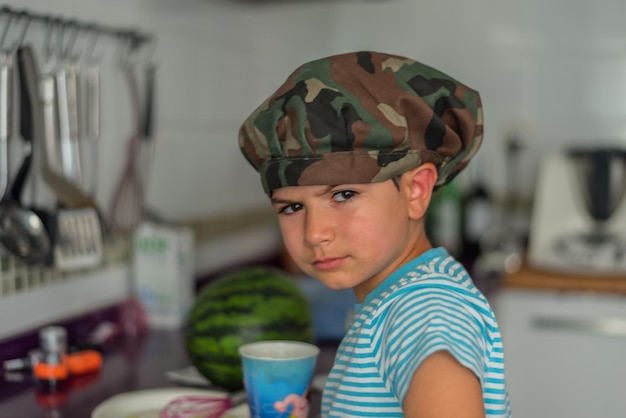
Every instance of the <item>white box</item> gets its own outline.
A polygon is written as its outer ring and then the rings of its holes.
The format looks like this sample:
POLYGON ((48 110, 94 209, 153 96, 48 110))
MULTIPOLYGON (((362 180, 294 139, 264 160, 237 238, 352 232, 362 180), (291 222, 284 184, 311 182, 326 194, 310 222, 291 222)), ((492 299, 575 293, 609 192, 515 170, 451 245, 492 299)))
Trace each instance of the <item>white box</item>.
POLYGON ((132 275, 135 291, 145 310, 148 326, 152 328, 180 328, 183 324, 194 297, 194 241, 192 231, 188 228, 164 224, 146 223, 140 225, 135 233, 133 243, 133 261, 132 275))

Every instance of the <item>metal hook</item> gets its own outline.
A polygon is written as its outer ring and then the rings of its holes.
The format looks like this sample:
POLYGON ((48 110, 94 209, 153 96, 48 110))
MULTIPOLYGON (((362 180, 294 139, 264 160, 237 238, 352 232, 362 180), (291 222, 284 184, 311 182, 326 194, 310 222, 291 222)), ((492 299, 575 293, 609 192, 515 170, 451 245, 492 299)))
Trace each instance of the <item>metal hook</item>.
POLYGON ((66 30, 73 28, 75 30, 71 34, 68 42, 63 53, 63 58, 70 60, 77 60, 80 55, 80 52, 74 52, 77 36, 80 28, 74 21, 69 21, 64 23, 66 30))
POLYGON ((96 57, 95 51, 99 33, 93 25, 92 27, 88 28, 92 33, 88 46, 86 50, 89 54, 86 59, 89 64, 98 64, 102 59, 102 55, 96 57))
POLYGON ((13 15, 9 15, 7 19, 7 22, 0 37, 0 49, 2 53, 6 53, 14 50, 17 46, 17 42, 14 43, 10 48, 6 48, 5 44, 7 33, 8 35, 8 30, 13 19, 13 15))
MULTIPOLYGON (((135 52, 143 45, 153 41, 152 37, 133 30, 125 30, 103 25, 84 23, 55 16, 48 14, 32 13, 27 10, 16 10, 6 6, 0 6, 0 15, 6 16, 6 25, 0 29, 0 53, 5 54, 17 48, 25 39, 31 21, 43 22, 48 29, 48 33, 52 34, 52 28, 62 27, 58 34, 53 35, 60 41, 66 40, 54 46, 53 52, 48 45, 45 54, 51 58, 56 57, 75 60, 79 52, 75 50, 77 31, 88 30, 116 37, 121 42, 130 42, 130 51, 135 52), (22 29, 21 36, 9 45, 7 36, 11 26, 18 17, 27 19, 22 29), (71 26, 75 32, 68 38, 69 29, 65 26, 71 26)), ((54 40, 46 39, 46 44, 53 45, 54 40)), ((92 52, 91 60, 99 60, 92 52)))
POLYGON ((54 54, 52 44, 52 35, 55 24, 54 20, 46 20, 45 25, 46 23, 46 28, 44 32, 44 46, 43 48, 44 62, 49 64, 52 60, 54 54))
POLYGON ((150 67, 155 66, 155 62, 154 58, 156 49, 156 40, 152 38, 148 40, 148 46, 145 47, 146 54, 145 61, 147 67, 150 67))
POLYGON ((66 58, 65 53, 66 52, 63 48, 63 40, 65 33, 65 24, 58 20, 53 23, 58 26, 57 31, 57 37, 56 54, 59 61, 63 61, 66 58))
POLYGON ((78 56, 73 51, 77 37, 78 28, 72 21, 67 21, 57 20, 56 23, 58 25, 57 36, 57 56, 60 61, 73 60, 78 56), (73 28, 74 32, 69 34, 69 40, 65 40, 66 34, 73 28))
POLYGON ((23 45, 28 29, 32 20, 32 17, 23 12, 22 17, 26 19, 26 21, 22 30, 22 32, 20 35, 18 45, 23 45))
POLYGON ((119 58, 119 62, 122 67, 127 67, 132 66, 131 58, 136 49, 135 43, 132 38, 127 38, 126 42, 120 41, 119 44, 119 53, 118 51, 119 58))

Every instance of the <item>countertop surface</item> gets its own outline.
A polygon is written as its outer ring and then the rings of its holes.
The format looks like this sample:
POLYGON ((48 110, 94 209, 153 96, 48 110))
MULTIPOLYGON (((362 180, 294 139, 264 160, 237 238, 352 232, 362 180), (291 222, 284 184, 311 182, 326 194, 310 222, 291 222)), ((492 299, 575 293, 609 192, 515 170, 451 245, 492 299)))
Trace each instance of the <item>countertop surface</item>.
MULTIPOLYGON (((29 374, 4 375, 0 380, 0 417, 39 418, 45 417, 64 418, 90 418, 93 410, 102 402, 114 395, 130 391, 154 388, 181 387, 167 378, 165 372, 181 369, 189 366, 182 336, 179 331, 149 331, 143 338, 122 340, 116 349, 105 352, 102 370, 98 374, 86 375, 80 378, 71 377, 63 391, 56 392, 44 391, 29 374)), ((317 373, 323 373, 329 370, 334 359, 335 344, 320 345, 322 350, 317 365, 317 373)), ((313 416, 317 415, 321 395, 313 391, 311 401, 311 411, 313 416)))
POLYGON ((512 288, 531 289, 591 291, 626 294, 626 274, 610 273, 601 272, 595 273, 591 273, 587 272, 583 273, 563 272, 538 269, 524 264, 520 270, 504 277, 503 284, 506 288, 512 288))

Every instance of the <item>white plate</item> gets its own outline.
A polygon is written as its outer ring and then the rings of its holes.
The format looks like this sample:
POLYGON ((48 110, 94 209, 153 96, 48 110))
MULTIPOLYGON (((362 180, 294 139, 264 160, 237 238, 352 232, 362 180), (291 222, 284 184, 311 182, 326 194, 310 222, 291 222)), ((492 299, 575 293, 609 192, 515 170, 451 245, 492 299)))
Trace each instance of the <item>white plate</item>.
POLYGON ((184 386, 207 387, 213 385, 211 382, 202 375, 200 373, 194 366, 189 366, 184 368, 176 370, 166 372, 166 375, 169 380, 175 383, 180 384, 184 386))
MULTIPOLYGON (((97 406, 92 413, 91 418, 159 418, 161 410, 172 400, 177 397, 195 395, 227 395, 228 392, 202 389, 178 388, 164 388, 156 389, 142 390, 118 394, 108 399, 97 406)), ((237 414, 232 418, 240 418, 237 414)))

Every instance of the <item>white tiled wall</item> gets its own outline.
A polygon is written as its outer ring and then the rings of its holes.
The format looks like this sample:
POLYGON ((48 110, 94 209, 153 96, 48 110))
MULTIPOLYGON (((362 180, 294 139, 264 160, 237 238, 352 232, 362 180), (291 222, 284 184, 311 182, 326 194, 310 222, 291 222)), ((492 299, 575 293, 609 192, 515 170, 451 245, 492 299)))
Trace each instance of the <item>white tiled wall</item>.
MULTIPOLYGON (((514 129, 520 129, 527 143, 520 178, 524 192, 531 194, 540 155, 574 143, 599 141, 626 144, 626 2, 619 0, 576 1, 568 0, 474 0, 386 0, 15 0, 4 5, 151 33, 157 37, 158 82, 155 157, 148 195, 149 205, 166 218, 184 221, 267 206, 258 178, 239 153, 236 142, 237 129, 244 118, 279 85, 294 68, 306 60, 350 50, 370 49, 407 55, 453 75, 481 92, 485 109, 485 144, 476 161, 490 169, 492 186, 500 193, 504 186, 504 139, 514 129)), ((126 143, 133 129, 124 77, 119 73, 116 44, 110 39, 99 40, 98 54, 103 54, 102 71, 103 101, 101 138, 96 153, 99 158, 97 200, 107 212, 118 176, 126 159, 126 143)), ((22 323, 0 328, 0 337, 39 325, 43 318, 54 320, 125 297, 127 270, 121 268, 71 285, 76 292, 66 292, 62 286, 3 299, 0 308, 13 316, 20 305, 28 308, 22 323), (82 297, 76 289, 100 287, 105 291, 88 293, 101 296, 97 301, 82 297)), ((279 241, 275 230, 268 227, 212 242, 198 249, 198 271, 214 268, 270 250, 279 241)), ((40 53, 44 41, 42 30, 33 24, 26 37, 40 53)), ((39 199, 50 200, 52 195, 39 186, 39 199)), ((19 33, 11 29, 9 38, 19 33)))
MULTIPOLYGON (((243 160, 236 146, 236 132, 243 118, 280 84, 290 71, 304 61, 324 55, 358 49, 373 49, 407 55, 439 68, 478 89, 482 95, 486 114, 485 146, 476 160, 492 169, 492 186, 501 191, 504 185, 504 140, 512 129, 521 129, 529 147, 524 153, 522 185, 527 194, 532 192, 537 164, 542 153, 574 143, 602 141, 626 145, 626 24, 626 1, 600 0, 594 2, 483 0, 469 2, 461 0, 422 1, 408 0, 367 1, 347 0, 240 1, 236 0, 19 0, 7 5, 141 30, 157 35, 158 89, 157 147, 148 197, 151 206, 171 219, 189 219, 266 204, 256 176, 243 160)), ((131 131, 129 109, 122 76, 115 73, 115 48, 105 43, 100 50, 105 54, 103 129, 98 152, 100 157, 98 199, 106 208, 125 157, 125 143, 131 131)), ((37 46, 44 42, 34 28, 28 35, 37 46)))
MULTIPOLYGON (((300 63, 321 56, 358 49, 370 49, 407 55, 443 70, 481 91, 485 110, 485 142, 476 162, 489 168, 491 184, 500 193, 504 186, 504 140, 511 130, 520 128, 529 147, 522 153, 521 185, 527 194, 532 193, 537 165, 542 154, 573 144, 606 142, 626 145, 626 0, 524 0, 153 0, 13 0, 7 6, 153 33, 157 38, 158 83, 156 136, 157 146, 148 196, 150 206, 165 217, 182 221, 267 206, 256 175, 240 155, 235 139, 240 122, 300 63)), ((0 324, 0 338, 125 298, 128 270, 121 266, 88 277, 79 283, 71 282, 0 300, 0 316, 21 319, 0 324)), ((126 143, 133 129, 125 83, 117 67, 115 42, 102 38, 97 53, 105 55, 102 64, 103 101, 102 132, 97 152, 99 159, 97 199, 106 211, 126 155, 126 143)), ((275 230, 267 227, 210 243, 198 250, 198 270, 215 268, 268 250, 279 241, 275 230)), ((26 38, 41 52, 43 32, 33 25, 26 38)), ((44 200, 52 197, 39 187, 44 200)))

